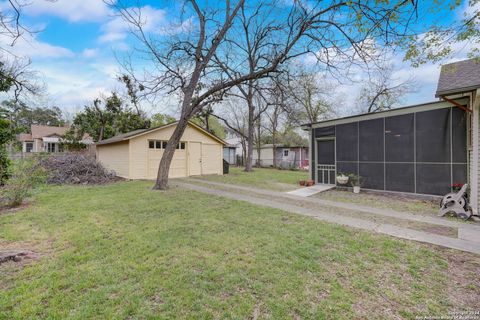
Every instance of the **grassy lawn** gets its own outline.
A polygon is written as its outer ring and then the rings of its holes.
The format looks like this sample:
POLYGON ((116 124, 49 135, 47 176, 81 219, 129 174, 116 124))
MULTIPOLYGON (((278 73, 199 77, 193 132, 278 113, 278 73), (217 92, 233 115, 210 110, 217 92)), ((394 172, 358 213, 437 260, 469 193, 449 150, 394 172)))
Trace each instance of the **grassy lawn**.
POLYGON ((478 269, 480 265, 478 256, 340 227, 280 211, 175 188, 166 192, 150 191, 152 182, 123 182, 105 186, 87 187, 48 187, 36 196, 31 205, 25 209, 0 215, 0 246, 30 249, 38 254, 39 259, 21 263, 10 262, 0 265, 0 319, 48 318, 52 319, 147 318, 249 318, 294 319, 412 318, 416 315, 441 315, 454 308, 476 310, 480 309, 478 269))
MULTIPOLYGON (((437 214, 439 201, 435 200, 429 200, 411 197, 405 197, 400 194, 388 193, 383 194, 377 193, 370 193, 363 191, 359 194, 355 194, 350 191, 337 189, 317 194, 315 197, 332 201, 352 203, 368 206, 430 215, 437 214)), ((233 184, 244 185, 278 191, 286 191, 293 190, 300 187, 297 181, 308 179, 308 172, 302 171, 279 170, 271 168, 255 168, 254 171, 249 173, 238 167, 231 167, 229 175, 217 176, 215 175, 198 177, 198 179, 220 182, 228 184, 233 184)))
POLYGON ((230 173, 222 176, 203 176, 198 178, 202 179, 231 184, 248 185, 252 185, 259 188, 263 188, 272 190, 283 191, 293 190, 299 187, 298 182, 300 180, 304 180, 308 179, 308 171, 302 171, 280 170, 272 168, 254 168, 254 172, 245 172, 243 167, 230 167, 230 173))
POLYGON ((370 193, 363 191, 359 194, 355 194, 349 190, 328 190, 330 191, 320 193, 314 196, 322 199, 341 202, 353 203, 373 207, 396 210, 397 211, 403 211, 428 215, 437 214, 439 209, 439 200, 430 200, 418 198, 408 197, 393 193, 389 194, 370 193))

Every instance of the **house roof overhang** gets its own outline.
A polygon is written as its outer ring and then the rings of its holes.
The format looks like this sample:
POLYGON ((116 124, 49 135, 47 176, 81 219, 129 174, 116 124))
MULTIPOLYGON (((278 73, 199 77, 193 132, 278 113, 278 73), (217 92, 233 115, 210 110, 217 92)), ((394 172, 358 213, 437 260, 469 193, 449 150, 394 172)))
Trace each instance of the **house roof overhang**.
MULTIPOLYGON (((129 133, 124 134, 113 137, 96 143, 97 147, 98 146, 126 141, 152 132, 153 132, 165 129, 169 127, 177 125, 179 121, 175 121, 175 122, 157 127, 148 129, 140 130, 136 130, 129 133)), ((200 131, 225 146, 228 145, 225 141, 190 121, 188 121, 188 125, 189 125, 200 131)))
MULTIPOLYGON (((452 107, 451 103, 444 101, 437 101, 433 102, 415 105, 392 109, 373 113, 362 114, 334 119, 313 123, 307 123, 300 126, 302 130, 310 130, 315 128, 319 128, 365 120, 369 120, 391 116, 401 115, 418 112, 434 110, 439 109, 452 107)), ((463 97, 459 99, 455 99, 456 102, 463 105, 467 104, 468 101, 468 97, 463 97)))

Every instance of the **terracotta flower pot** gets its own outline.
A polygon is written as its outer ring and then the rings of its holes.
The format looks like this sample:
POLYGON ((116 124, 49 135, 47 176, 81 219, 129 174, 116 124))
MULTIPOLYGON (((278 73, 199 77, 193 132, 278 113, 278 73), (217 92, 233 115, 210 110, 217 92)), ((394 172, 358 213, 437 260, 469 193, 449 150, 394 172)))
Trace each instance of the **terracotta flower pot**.
POLYGON ((306 186, 313 186, 314 185, 314 181, 310 179, 311 180, 307 180, 306 182, 306 186))
POLYGON ((300 180, 299 183, 300 186, 305 186, 306 185, 306 181, 304 180, 300 180))

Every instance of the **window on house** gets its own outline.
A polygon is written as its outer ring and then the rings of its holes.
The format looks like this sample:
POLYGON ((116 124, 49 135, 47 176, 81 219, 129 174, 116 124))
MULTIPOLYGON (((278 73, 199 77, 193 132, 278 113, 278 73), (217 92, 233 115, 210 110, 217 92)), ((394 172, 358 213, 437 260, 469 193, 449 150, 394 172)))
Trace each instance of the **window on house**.
POLYGON ((26 144, 26 148, 25 148, 27 153, 33 152, 33 142, 27 142, 26 144))
POLYGON ((288 157, 289 153, 289 150, 283 150, 283 155, 284 157, 288 157))
POLYGON ((167 145, 167 141, 162 141, 162 148, 165 149, 166 149, 167 145))
POLYGON ((162 148, 161 143, 161 141, 157 141, 159 140, 155 141, 155 148, 157 149, 161 149, 162 148))
POLYGON ((151 140, 149 140, 148 143, 149 143, 149 147, 150 149, 154 149, 155 147, 155 141, 151 140))
POLYGON ((45 152, 47 152, 51 153, 56 152, 56 145, 57 144, 48 142, 44 144, 44 148, 45 152))

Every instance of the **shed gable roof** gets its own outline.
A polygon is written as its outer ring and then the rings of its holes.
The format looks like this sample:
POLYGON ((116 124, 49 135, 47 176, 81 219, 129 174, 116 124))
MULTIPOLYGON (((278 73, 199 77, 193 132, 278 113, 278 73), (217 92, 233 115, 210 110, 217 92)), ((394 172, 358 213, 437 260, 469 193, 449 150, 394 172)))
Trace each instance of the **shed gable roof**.
MULTIPOLYGON (((135 137, 167 128, 178 124, 178 121, 176 121, 171 123, 153 128, 145 129, 140 129, 136 130, 126 133, 115 136, 108 139, 102 140, 95 145, 104 145, 123 141, 127 141, 135 137)), ((189 121, 188 125, 200 131, 204 134, 210 137, 224 145, 227 145, 227 143, 218 137, 197 125, 189 121)))
POLYGON ((444 65, 441 68, 440 76, 438 81, 436 95, 437 97, 442 95, 459 93, 469 91, 480 87, 480 60, 476 59, 470 59, 444 65))

